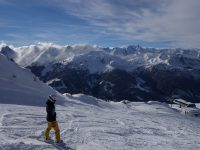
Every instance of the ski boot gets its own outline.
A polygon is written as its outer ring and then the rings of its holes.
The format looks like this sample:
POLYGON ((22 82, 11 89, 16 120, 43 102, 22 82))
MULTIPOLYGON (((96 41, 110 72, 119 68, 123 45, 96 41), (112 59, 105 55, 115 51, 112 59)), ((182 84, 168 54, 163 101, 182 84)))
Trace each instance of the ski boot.
POLYGON ((63 143, 63 140, 58 140, 60 141, 56 141, 57 144, 63 143))

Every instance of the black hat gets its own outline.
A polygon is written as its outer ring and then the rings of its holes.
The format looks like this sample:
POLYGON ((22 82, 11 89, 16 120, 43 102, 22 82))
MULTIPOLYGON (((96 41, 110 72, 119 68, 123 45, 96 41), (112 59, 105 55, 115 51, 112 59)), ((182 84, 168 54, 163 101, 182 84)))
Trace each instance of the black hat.
POLYGON ((52 94, 53 95, 49 95, 49 100, 53 102, 56 102, 56 95, 52 94))

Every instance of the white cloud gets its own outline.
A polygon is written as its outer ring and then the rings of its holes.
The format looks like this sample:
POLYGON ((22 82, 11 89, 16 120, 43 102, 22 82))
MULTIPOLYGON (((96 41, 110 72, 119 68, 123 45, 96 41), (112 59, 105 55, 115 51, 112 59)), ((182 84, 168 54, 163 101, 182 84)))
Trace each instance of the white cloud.
POLYGON ((8 45, 3 41, 0 41, 0 50, 3 46, 4 47, 8 45))
POLYGON ((90 23, 90 25, 100 28, 100 32, 110 34, 116 34, 123 39, 134 40, 141 40, 149 42, 169 41, 173 41, 175 47, 200 47, 200 27, 200 16, 199 18, 200 10, 200 0, 168 0, 167 2, 163 0, 136 0, 132 1, 128 0, 75 0, 56 0, 57 4, 61 7, 64 8, 66 12, 78 17, 90 23))

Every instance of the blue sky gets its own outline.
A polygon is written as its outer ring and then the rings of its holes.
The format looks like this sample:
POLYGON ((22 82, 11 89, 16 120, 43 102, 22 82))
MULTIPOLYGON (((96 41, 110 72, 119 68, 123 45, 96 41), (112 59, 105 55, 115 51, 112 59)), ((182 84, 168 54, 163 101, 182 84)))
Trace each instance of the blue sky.
POLYGON ((0 41, 19 46, 31 44, 39 42, 49 42, 62 45, 71 44, 89 44, 101 46, 111 46, 136 45, 138 44, 145 47, 175 47, 200 48, 200 1, 198 0, 0 0, 0 41))

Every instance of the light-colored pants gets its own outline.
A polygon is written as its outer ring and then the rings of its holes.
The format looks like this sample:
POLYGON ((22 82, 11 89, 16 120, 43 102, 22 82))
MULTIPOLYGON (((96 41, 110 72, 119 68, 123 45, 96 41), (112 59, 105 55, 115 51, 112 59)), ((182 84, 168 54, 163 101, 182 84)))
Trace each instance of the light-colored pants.
POLYGON ((48 122, 48 127, 46 129, 45 134, 45 138, 48 139, 50 138, 49 135, 51 129, 53 128, 55 132, 56 141, 60 141, 60 132, 58 124, 58 122, 56 121, 52 122, 48 122))

